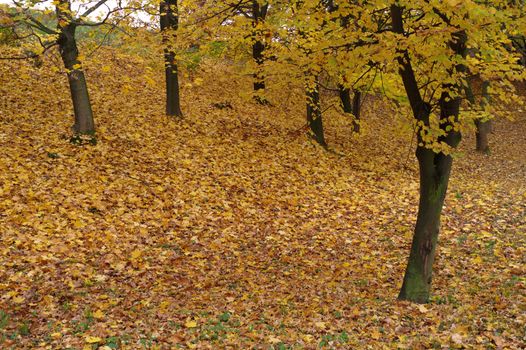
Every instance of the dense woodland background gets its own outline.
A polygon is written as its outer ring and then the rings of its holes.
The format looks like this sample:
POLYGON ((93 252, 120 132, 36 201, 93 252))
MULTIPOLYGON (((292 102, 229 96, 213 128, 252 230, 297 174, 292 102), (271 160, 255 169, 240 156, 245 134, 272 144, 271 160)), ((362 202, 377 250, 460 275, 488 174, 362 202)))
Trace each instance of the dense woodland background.
MULTIPOLYGON (((172 2, 168 11, 157 11, 167 3, 130 3, 75 21, 76 12, 53 9, 70 3, 61 0, 45 11, 26 2, 0 11, 0 212, 0 349, 416 349, 432 348, 517 349, 525 347, 526 159, 526 116, 522 58, 522 2, 410 2, 368 7, 372 2, 297 2, 172 2), (409 286, 420 277, 409 278, 408 255, 419 238, 415 220, 433 196, 422 196, 422 157, 415 159, 415 148, 435 163, 454 161, 444 204, 436 202, 441 223, 435 260, 434 247, 414 263, 430 281, 423 287, 401 288, 404 275, 409 286), (427 119, 415 112, 410 93, 402 84, 405 49, 416 73, 424 101, 433 108, 427 119), (68 62, 59 34, 47 33, 38 23, 64 35, 67 24, 83 22, 74 33, 79 54, 68 62), (72 89, 84 75, 93 116, 72 108, 72 89), (179 27, 160 31, 159 17, 175 9, 178 4, 179 27), (341 16, 359 13, 361 32, 348 30, 341 16), (405 29, 395 37, 396 6, 402 11, 405 29), (464 52, 453 53, 460 33, 468 33, 464 52), (444 104, 457 101, 459 113, 442 115, 444 104), (480 150, 481 126, 487 127, 489 142, 480 150), (462 141, 457 148, 447 137, 462 132, 462 141), (254 25, 255 15, 265 5, 269 12, 254 25), (175 87, 181 99, 170 107, 175 87), (368 11, 380 16, 369 23, 368 11)), ((438 235, 438 227, 421 231, 438 235)), ((88 4, 102 10, 104 2, 88 4)))

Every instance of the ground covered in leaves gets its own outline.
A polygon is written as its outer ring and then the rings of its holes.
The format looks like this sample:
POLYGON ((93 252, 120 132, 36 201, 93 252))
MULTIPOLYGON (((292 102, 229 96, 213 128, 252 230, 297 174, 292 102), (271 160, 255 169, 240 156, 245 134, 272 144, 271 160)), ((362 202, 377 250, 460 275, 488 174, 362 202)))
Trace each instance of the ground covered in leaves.
POLYGON ((418 184, 410 133, 382 102, 370 95, 365 102, 363 135, 351 135, 351 121, 332 110, 325 117, 330 151, 319 148, 305 137, 302 93, 292 88, 274 95, 273 106, 261 107, 247 100, 239 92, 251 89, 248 77, 234 78, 225 73, 227 68, 203 64, 202 72, 182 76, 185 120, 173 121, 163 115, 162 74, 158 66, 102 50, 106 59, 85 65, 98 128, 97 143, 80 145, 70 141, 72 118, 66 79, 53 61, 38 69, 25 62, 2 62, 0 69, 0 348, 7 349, 400 349, 446 348, 513 349, 525 347, 526 157, 526 115, 518 111, 509 111, 516 121, 496 121, 490 156, 475 153, 473 136, 466 135, 455 164, 445 208, 435 270, 433 300, 425 306, 396 301, 408 253, 417 206, 418 184))

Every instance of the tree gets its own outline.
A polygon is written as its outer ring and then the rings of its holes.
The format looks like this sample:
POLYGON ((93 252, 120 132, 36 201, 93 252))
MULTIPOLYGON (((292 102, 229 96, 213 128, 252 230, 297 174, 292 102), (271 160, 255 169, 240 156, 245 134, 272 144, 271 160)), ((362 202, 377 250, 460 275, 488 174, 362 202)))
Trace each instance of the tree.
MULTIPOLYGON (((483 117, 475 119, 476 133, 476 151, 488 154, 490 152, 489 141, 489 135, 492 130, 492 123, 491 119, 486 119, 483 117)), ((486 106, 489 102, 489 92, 488 94, 489 86, 489 82, 485 81, 482 84, 482 94, 480 103, 482 111, 484 111, 486 106)))
POLYGON ((175 53, 173 46, 176 39, 178 27, 179 27, 179 17, 177 0, 162 0, 160 3, 160 25, 163 43, 165 46, 164 50, 165 68, 166 92, 166 114, 170 116, 183 117, 180 105, 180 95, 178 75, 178 68, 175 53))
MULTIPOLYGON (((357 89, 353 89, 353 96, 351 99, 351 88, 340 82, 338 85, 338 91, 342 109, 343 109, 344 113, 351 115, 353 119, 353 132, 360 132, 360 121, 359 123, 361 112, 361 92, 357 89)), ((341 14, 331 20, 338 21, 343 29, 349 30, 350 24, 351 14, 341 15, 341 14)), ((334 13, 338 11, 339 5, 333 0, 327 0, 326 6, 329 13, 334 13)))
MULTIPOLYGON (((58 37, 57 42, 62 60, 67 71, 68 80, 74 109, 75 121, 73 128, 76 133, 83 134, 93 134, 95 131, 95 125, 86 80, 79 57, 79 52, 76 41, 75 34, 78 24, 74 19, 72 15, 71 4, 70 0, 59 0, 56 5, 57 27, 58 37)), ((83 15, 85 18, 88 14, 83 15)))
POLYGON ((307 123, 309 127, 309 131, 312 138, 320 145, 327 148, 324 132, 319 87, 319 76, 315 73, 307 73, 306 76, 305 90, 306 98, 307 123))
POLYGON ((260 4, 258 0, 252 0, 252 13, 253 33, 252 56, 256 65, 256 70, 254 74, 254 92, 256 93, 255 97, 258 102, 264 103, 264 100, 257 93, 261 90, 265 90, 265 81, 263 73, 264 55, 265 44, 263 40, 263 30, 260 28, 263 21, 264 22, 267 15, 269 4, 267 3, 260 4))
POLYGON ((485 110, 490 100, 488 89, 489 90, 489 81, 481 81, 480 77, 475 76, 471 76, 467 78, 466 94, 466 98, 471 109, 475 112, 479 112, 480 116, 474 118, 474 122, 476 129, 476 151, 488 154, 490 150, 489 145, 489 135, 492 130, 492 122, 485 110), (474 92, 474 84, 480 85, 480 98, 477 99, 474 92), (480 105, 480 109, 476 107, 480 105))
POLYGON ((422 303, 429 301, 434 259, 437 245, 442 209, 447 190, 453 158, 452 154, 461 140, 460 102, 466 87, 467 71, 477 71, 486 77, 492 73, 483 69, 505 71, 507 79, 500 87, 499 96, 504 99, 513 94, 513 88, 509 81, 519 77, 515 56, 497 44, 502 38, 502 24, 511 19, 506 12, 500 12, 490 4, 463 3, 457 2, 430 5, 426 0, 417 4, 412 2, 396 3, 390 9, 394 38, 397 42, 395 58, 399 66, 399 71, 416 124, 418 144, 416 151, 420 176, 420 196, 418 214, 409 259, 398 299, 422 303), (477 44, 484 53, 476 60, 468 60, 466 53, 468 47, 477 44), (488 14, 498 14, 495 21, 488 21, 488 14), (500 58, 498 66, 494 67, 496 58, 500 58))
POLYGON ((362 94, 358 89, 353 90, 353 95, 351 99, 351 89, 344 86, 340 84, 338 87, 338 91, 343 111, 347 114, 352 115, 353 119, 353 131, 358 133, 360 130, 360 122, 361 112, 362 94))
POLYGON ((42 14, 46 19, 54 13, 48 10, 41 11, 34 8, 35 2, 12 2, 16 5, 11 11, 4 11, 18 28, 13 30, 17 39, 27 41, 31 49, 26 51, 23 55, 15 57, 3 57, 7 59, 33 58, 38 57, 54 46, 58 46, 59 52, 66 71, 74 112, 74 121, 73 130, 75 134, 93 135, 96 131, 89 93, 77 43, 76 33, 79 27, 96 27, 108 24, 115 27, 108 21, 114 13, 122 9, 118 7, 108 10, 100 21, 96 22, 89 21, 87 18, 106 4, 107 0, 100 0, 81 13, 75 13, 72 9, 72 0, 58 0, 53 3, 55 17, 45 21, 36 14, 42 14), (56 23, 56 28, 52 27, 52 23, 56 23))

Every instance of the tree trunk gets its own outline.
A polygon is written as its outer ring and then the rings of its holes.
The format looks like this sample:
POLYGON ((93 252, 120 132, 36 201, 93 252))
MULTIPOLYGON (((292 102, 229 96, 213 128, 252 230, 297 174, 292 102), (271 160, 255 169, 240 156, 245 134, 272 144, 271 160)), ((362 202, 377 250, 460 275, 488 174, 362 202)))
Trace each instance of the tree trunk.
POLYGON ((360 130, 361 98, 361 92, 357 90, 353 90, 354 94, 351 100, 350 93, 350 89, 341 85, 338 87, 342 108, 344 113, 353 115, 353 131, 359 134, 360 130))
MULTIPOLYGON (((440 218, 449 180, 452 163, 451 155, 443 153, 436 153, 427 148, 419 130, 417 130, 418 144, 416 154, 418 160, 420 173, 420 196, 418 214, 414 232, 411 250, 402 285, 398 299, 421 303, 425 303, 429 301, 432 277, 432 266, 434 260, 440 225, 440 218)), ((454 131, 453 124, 458 121, 461 100, 460 93, 464 87, 459 83, 443 84, 444 91, 441 95, 439 100, 440 112, 440 127, 444 133, 437 141, 445 143, 453 149, 457 147, 461 138, 460 132, 454 131)), ((400 66, 399 70, 415 119, 428 128, 430 124, 429 118, 431 110, 431 104, 423 100, 412 65, 408 50, 400 50, 397 60, 400 66)), ((452 34, 449 46, 455 54, 466 57, 466 49, 467 35, 465 31, 460 30, 452 34)), ((394 32, 404 35, 402 8, 396 5, 391 5, 391 16, 394 32)), ((449 72, 452 77, 457 71, 465 73, 466 67, 462 64, 458 64, 449 72)))
POLYGON ((452 161, 452 157, 436 153, 424 147, 418 147, 416 153, 419 165, 420 175, 420 196, 418 214, 409 258, 401 290, 398 299, 422 303, 428 302, 431 287, 433 263, 439 231, 441 213, 447 188, 452 161))
POLYGON ((354 118, 353 122, 354 132, 359 133, 360 131, 361 108, 361 103, 362 93, 358 90, 354 90, 353 100, 352 105, 352 111, 354 118))
POLYGON ((165 52, 165 67, 166 89, 166 114, 169 116, 183 117, 180 105, 180 97, 178 75, 178 68, 175 62, 175 56, 174 52, 165 52))
POLYGON ((307 123, 310 129, 310 134, 314 140, 324 147, 328 147, 324 137, 324 134, 322 118, 321 105, 319 93, 319 86, 317 78, 316 79, 313 86, 306 85, 306 95, 307 119, 307 123))
POLYGON ((166 91, 166 114, 169 116, 183 117, 180 104, 180 94, 178 76, 178 67, 176 61, 175 52, 173 46, 178 28, 178 5, 177 0, 163 0, 160 4, 160 25, 162 36, 162 40, 165 47, 164 51, 165 67, 166 91))
MULTIPOLYGON (((399 296, 400 300, 408 300, 419 303, 425 303, 429 300, 432 277, 432 269, 440 226, 440 218, 444 201, 446 195, 452 163, 452 157, 443 153, 437 153, 423 146, 418 146, 416 152, 419 165, 420 177, 420 196, 418 213, 409 260, 407 265, 403 283, 399 296)), ((458 121, 461 98, 451 96, 447 91, 442 94, 439 102, 440 106, 440 120, 447 121, 452 117, 458 121)), ((446 143, 453 148, 456 148, 461 138, 461 133, 450 130, 446 135, 438 140, 446 143)), ((452 123, 446 122, 441 126, 445 131, 452 123)), ((419 140, 420 145, 423 140, 419 140)))
POLYGON ((253 87, 255 93, 254 98, 258 103, 265 104, 266 100, 261 96, 258 93, 265 89, 265 80, 263 70, 265 45, 262 39, 262 35, 261 31, 258 27, 259 24, 265 20, 268 8, 268 3, 261 6, 257 0, 252 0, 252 8, 253 22, 252 20, 254 41, 252 48, 252 55, 256 65, 256 70, 253 75, 254 82, 253 87))
MULTIPOLYGON (((481 118, 479 119, 475 119, 476 133, 476 150, 485 153, 489 153, 489 135, 492 131, 492 125, 491 120, 484 120, 481 118)), ((466 97, 472 108, 476 107, 476 100, 475 95, 473 91, 473 87, 472 80, 475 77, 471 77, 471 78, 467 80, 466 93, 466 97)), ((489 82, 485 81, 482 84, 482 95, 480 101, 480 106, 483 111, 488 102, 489 104, 489 95, 488 91, 489 87, 489 82)))
POLYGON ((489 143, 489 135, 491 132, 492 125, 490 120, 484 121, 479 119, 475 121, 476 129, 476 150, 479 152, 486 153, 486 154, 490 152, 489 143))
MULTIPOLYGON (((476 150, 483 153, 489 154, 490 150, 489 143, 489 135, 492 131, 492 124, 491 120, 485 120, 479 119, 475 121, 476 129, 476 150)), ((482 87, 482 92, 481 107, 484 109, 489 102, 489 95, 488 91, 489 87, 489 82, 484 81, 482 87)))
POLYGON ((74 111, 75 121, 73 129, 76 134, 95 134, 95 125, 85 76, 80 62, 78 58, 79 54, 75 38, 76 26, 72 20, 69 0, 61 0, 57 5, 56 10, 59 21, 57 27, 59 34, 57 41, 61 57, 64 65, 66 69, 74 111))
POLYGON ((264 61, 263 54, 264 48, 264 44, 260 40, 256 40, 253 45, 252 50, 253 58, 256 63, 256 71, 253 75, 254 79, 253 87, 255 92, 265 89, 265 83, 264 76, 262 72, 262 66, 264 61))

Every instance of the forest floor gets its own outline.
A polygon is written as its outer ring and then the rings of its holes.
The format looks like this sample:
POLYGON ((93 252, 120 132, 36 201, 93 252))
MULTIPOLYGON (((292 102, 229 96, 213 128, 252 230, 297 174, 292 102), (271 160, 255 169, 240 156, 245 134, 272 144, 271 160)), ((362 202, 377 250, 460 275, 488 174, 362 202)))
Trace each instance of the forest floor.
POLYGON ((245 99, 239 92, 251 89, 248 77, 237 79, 221 73, 221 67, 204 67, 198 79, 182 76, 183 121, 172 120, 163 115, 163 73, 139 60, 104 51, 105 59, 85 64, 98 129, 96 145, 75 145, 69 142, 72 115, 66 79, 53 62, 37 70, 27 62, 1 62, 0 71, 0 345, 2 349, 426 349, 513 349, 526 348, 526 112, 510 111, 516 121, 496 120, 489 155, 474 152, 474 137, 466 134, 455 160, 443 217, 433 284, 433 301, 425 306, 396 301, 406 263, 418 202, 418 176, 410 132, 382 101, 369 96, 364 104, 363 134, 352 135, 350 119, 329 110, 325 119, 329 152, 305 138, 303 98, 291 88, 271 107, 262 107, 245 99))

